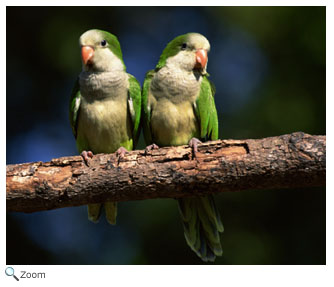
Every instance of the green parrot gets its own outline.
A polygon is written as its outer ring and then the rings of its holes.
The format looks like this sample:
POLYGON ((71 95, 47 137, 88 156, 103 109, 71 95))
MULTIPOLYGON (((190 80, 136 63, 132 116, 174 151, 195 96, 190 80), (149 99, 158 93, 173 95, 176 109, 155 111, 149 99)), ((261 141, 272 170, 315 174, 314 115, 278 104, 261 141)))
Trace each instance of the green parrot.
MULTIPOLYGON (((125 65, 123 61, 121 48, 117 37, 105 31, 94 29, 82 34, 79 41, 82 59, 82 71, 77 79, 71 96, 69 110, 70 121, 78 150, 87 164, 93 153, 112 153, 116 152, 119 157, 123 157, 127 150, 134 149, 139 137, 140 129, 141 99, 141 87, 135 77, 127 73, 125 65)), ((110 224, 116 224, 117 202, 105 202, 104 207, 107 220, 110 224)), ((103 204, 88 204, 88 219, 94 222, 98 222, 103 204)))
MULTIPOLYGON (((210 81, 206 70, 210 45, 207 39, 203 35, 196 33, 189 33, 177 37, 167 44, 155 68, 147 73, 143 84, 142 97, 142 123, 145 140, 148 145, 148 150, 164 146, 190 145, 196 157, 197 145, 202 141, 218 139, 218 118, 214 100, 215 87, 210 81)), ((183 223, 185 239, 192 250, 204 261, 214 261, 217 256, 222 256, 222 249, 220 241, 220 234, 224 229, 212 195, 200 197, 184 198, 178 199, 179 209, 183 223)))

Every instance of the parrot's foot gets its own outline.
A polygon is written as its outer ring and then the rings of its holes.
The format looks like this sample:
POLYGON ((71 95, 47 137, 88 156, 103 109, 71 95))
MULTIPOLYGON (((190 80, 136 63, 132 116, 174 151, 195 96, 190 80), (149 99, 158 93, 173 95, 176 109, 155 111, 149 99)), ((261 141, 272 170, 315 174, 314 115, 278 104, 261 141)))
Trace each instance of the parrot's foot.
POLYGON ((150 145, 145 148, 145 154, 146 154, 150 151, 151 151, 155 149, 159 149, 159 146, 153 143, 153 144, 150 145))
POLYGON ((128 151, 128 150, 123 147, 121 147, 116 151, 116 155, 123 158, 124 156, 128 151))
POLYGON ((121 159, 123 159, 125 154, 129 151, 123 147, 121 147, 117 149, 116 154, 118 157, 118 164, 120 163, 121 159))
POLYGON ((84 160, 86 164, 87 166, 88 164, 89 158, 93 158, 93 152, 91 151, 84 151, 86 150, 82 151, 81 155, 84 160))
POLYGON ((198 150, 198 144, 203 143, 200 140, 194 137, 195 138, 193 138, 189 141, 188 145, 192 148, 193 156, 196 158, 198 150))

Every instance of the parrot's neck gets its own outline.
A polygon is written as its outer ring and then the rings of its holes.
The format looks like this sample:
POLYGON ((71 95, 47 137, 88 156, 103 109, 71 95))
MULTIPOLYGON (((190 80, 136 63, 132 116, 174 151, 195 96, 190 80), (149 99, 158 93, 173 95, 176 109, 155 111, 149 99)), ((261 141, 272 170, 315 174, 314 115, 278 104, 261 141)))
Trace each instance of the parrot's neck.
POLYGON ((127 94, 128 86, 129 88, 128 79, 128 74, 124 71, 102 72, 90 72, 82 71, 79 77, 81 95, 88 101, 100 100, 105 99, 117 99, 118 97, 122 97, 127 94))
POLYGON ((192 72, 188 72, 177 68, 166 65, 157 72, 153 78, 151 84, 151 89, 157 99, 162 98, 166 98, 175 104, 180 103, 185 101, 189 101, 194 102, 199 94, 200 90, 200 86, 202 81, 202 77, 200 74, 196 74, 192 72))

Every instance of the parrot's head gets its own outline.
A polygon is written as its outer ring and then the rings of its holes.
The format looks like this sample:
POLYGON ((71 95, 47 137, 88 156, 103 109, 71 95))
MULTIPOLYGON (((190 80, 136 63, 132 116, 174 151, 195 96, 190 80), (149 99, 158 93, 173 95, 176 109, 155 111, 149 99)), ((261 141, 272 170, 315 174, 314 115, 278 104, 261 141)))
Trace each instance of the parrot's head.
POLYGON ((118 70, 125 71, 125 66, 123 61, 121 48, 118 40, 116 36, 110 33, 101 30, 93 29, 94 30, 89 30, 82 34, 79 40, 79 44, 81 49, 82 62, 84 71, 101 72, 106 72, 118 70))
POLYGON ((198 33, 186 33, 188 34, 181 35, 175 38, 170 42, 167 45, 162 54, 156 67, 158 70, 166 65, 173 66, 182 70, 188 71, 197 71, 204 75, 206 74, 206 70, 208 59, 208 53, 210 50, 210 45, 208 40, 202 35, 198 33))

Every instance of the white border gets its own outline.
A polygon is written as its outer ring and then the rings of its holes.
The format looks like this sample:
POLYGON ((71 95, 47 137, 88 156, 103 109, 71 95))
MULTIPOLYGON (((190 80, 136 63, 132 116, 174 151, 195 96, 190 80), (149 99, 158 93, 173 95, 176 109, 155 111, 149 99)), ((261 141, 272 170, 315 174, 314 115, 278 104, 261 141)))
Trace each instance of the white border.
MULTIPOLYGON (((334 242, 333 231, 333 189, 327 188, 327 231, 326 266, 213 266, 209 265, 187 266, 97 266, 14 266, 16 270, 27 270, 31 272, 46 272, 46 279, 34 280, 28 280, 17 282, 5 276, 4 271, 6 266, 5 223, 5 197, 1 196, 1 235, 0 240, 1 252, 0 281, 0 286, 17 286, 23 282, 25 286, 44 286, 64 284, 68 285, 80 283, 91 284, 90 286, 104 285, 125 286, 131 285, 136 286, 257 286, 333 286, 333 246, 334 242)), ((326 30, 327 96, 327 121, 329 142, 331 147, 332 140, 331 131, 333 116, 333 99, 334 95, 333 86, 333 55, 334 51, 333 40, 333 4, 329 1, 249 1, 245 0, 241 1, 179 1, 172 0, 162 4, 170 6, 178 5, 191 6, 304 6, 327 6, 326 30)), ((0 109, 1 119, 1 146, 6 147, 5 121, 6 117, 6 104, 5 100, 6 90, 6 67, 4 59, 6 59, 5 46, 3 42, 6 35, 6 6, 22 6, 27 5, 26 1, 4 1, 0 11, 2 45, 0 45, 2 67, 1 88, 2 93, 0 109)), ((30 1, 29 5, 54 6, 65 5, 88 6, 93 5, 112 6, 138 5, 139 1, 90 1, 84 0, 80 1, 39 1, 30 1)), ((5 149, 0 154, 1 162, 0 173, 3 190, 5 190, 5 149)), ((333 161, 333 154, 330 146, 327 161, 329 167, 333 161)), ((157 1, 140 1, 140 5, 158 5, 157 1)), ((327 176, 328 186, 332 187, 332 174, 331 169, 327 176)))

